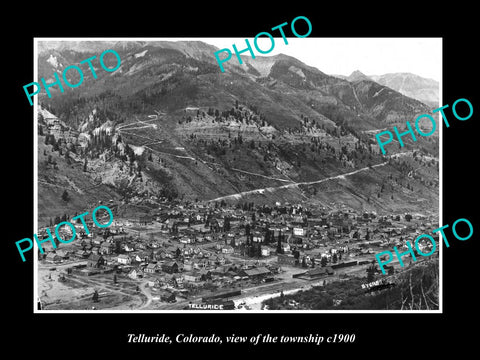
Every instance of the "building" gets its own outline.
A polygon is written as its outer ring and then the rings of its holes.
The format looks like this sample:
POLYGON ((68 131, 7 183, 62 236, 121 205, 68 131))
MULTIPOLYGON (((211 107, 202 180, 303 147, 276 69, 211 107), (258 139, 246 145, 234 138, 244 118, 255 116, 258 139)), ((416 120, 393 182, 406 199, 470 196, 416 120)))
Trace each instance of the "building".
POLYGON ((200 282, 202 277, 200 273, 196 272, 192 272, 190 273, 185 273, 184 276, 184 280, 188 282, 200 282))
POLYGON ((312 279, 329 275, 333 275, 334 273, 332 267, 328 266, 326 267, 318 267, 307 271, 305 275, 312 279))
POLYGON ((264 238, 261 233, 257 232, 253 234, 252 238, 252 242, 256 243, 260 243, 263 242, 264 238))
POLYGON ((128 252, 131 252, 135 251, 135 248, 133 244, 126 243, 123 245, 124 251, 128 252))
POLYGON ((117 258, 118 263, 126 265, 130 265, 131 263, 131 259, 128 255, 124 254, 119 254, 117 258))
POLYGON ((179 269, 179 267, 177 263, 175 262, 167 262, 161 265, 162 272, 163 271, 170 274, 174 273, 178 273, 179 269))
POLYGON ((99 253, 103 255, 109 255, 113 253, 114 248, 113 244, 105 241, 100 245, 100 248, 99 253))
POLYGON ((266 256, 270 256, 271 250, 269 247, 265 246, 261 246, 261 256, 268 257, 266 256))
POLYGON ((289 243, 281 243, 281 248, 284 253, 286 253, 291 251, 291 248, 289 243))
POLYGON ((79 259, 85 259, 89 257, 91 253, 91 252, 84 250, 77 250, 74 254, 75 257, 79 259))
POLYGON ((56 263, 61 261, 63 259, 60 256, 55 253, 51 252, 50 252, 46 255, 45 259, 47 262, 56 263))
POLYGON ((256 268, 243 270, 240 272, 241 276, 247 276, 252 279, 257 279, 265 277, 271 275, 271 272, 265 267, 260 267, 256 268))
POLYGON ((332 269, 347 267, 354 266, 358 265, 358 261, 351 261, 347 262, 343 262, 331 265, 332 269))
POLYGON ((305 236, 306 234, 306 232, 304 228, 296 227, 294 227, 293 230, 293 235, 296 236, 305 236))
POLYGON ((282 254, 278 254, 277 256, 277 260, 278 264, 292 266, 296 266, 298 262, 296 258, 292 255, 282 254))
POLYGON ((170 280, 170 282, 174 287, 179 288, 183 288, 184 284, 184 277, 182 276, 173 276, 170 280))
POLYGON ((144 274, 144 272, 139 268, 134 268, 129 272, 127 276, 130 278, 135 280, 136 279, 143 278, 144 274))
POLYGON ((222 248, 222 253, 225 254, 230 254, 234 253, 234 248, 232 246, 228 245, 223 247, 222 248))
POLYGON ((105 260, 102 255, 91 254, 88 258, 87 260, 88 260, 87 266, 89 267, 98 268, 104 265, 105 264, 105 260))
POLYGON ((183 237, 179 240, 180 242, 181 243, 186 244, 190 244, 194 242, 192 239, 193 238, 187 237, 183 237))
POLYGON ((201 269, 198 273, 200 274, 202 282, 203 281, 211 280, 212 278, 212 276, 211 271, 205 269, 201 269))
POLYGON ((70 252, 66 250, 60 249, 61 250, 56 250, 56 254, 60 257, 61 257, 62 261, 64 259, 68 259, 70 255, 70 252))
POLYGON ((144 270, 145 273, 156 273, 158 269, 158 268, 157 264, 151 263, 147 265, 144 270))

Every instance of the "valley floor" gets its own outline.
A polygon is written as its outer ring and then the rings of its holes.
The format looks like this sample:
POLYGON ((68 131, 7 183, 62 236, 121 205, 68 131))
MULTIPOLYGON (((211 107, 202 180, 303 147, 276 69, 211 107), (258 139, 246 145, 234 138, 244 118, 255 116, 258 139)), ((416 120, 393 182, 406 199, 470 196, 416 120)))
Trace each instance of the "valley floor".
MULTIPOLYGON (((189 211, 173 205, 165 214, 172 214, 172 208, 188 213, 192 223, 174 220, 167 215, 161 220, 144 220, 143 224, 132 219, 116 218, 117 225, 106 239, 98 232, 89 237, 77 240, 56 250, 48 249, 45 258, 38 261, 38 295, 45 310, 159 310, 188 311, 190 304, 229 304, 238 310, 262 310, 269 299, 308 290, 320 286, 357 279, 356 283, 367 283, 367 269, 376 266, 374 279, 384 278, 376 265, 374 254, 403 245, 403 241, 434 225, 439 219, 435 216, 416 215, 410 219, 402 215, 378 216, 371 214, 355 214, 352 210, 346 211, 322 212, 314 208, 307 214, 301 206, 279 207, 282 216, 267 216, 270 210, 232 208, 227 205, 221 208, 206 203, 196 208, 193 204, 189 211), (255 217, 255 213, 257 217, 249 231, 244 218, 255 217), (211 213, 208 228, 203 218, 194 214, 211 213), (224 220, 228 217, 232 218, 227 227, 224 220), (303 217, 295 216, 295 212, 303 213, 303 217)), ((396 259, 390 263, 397 275, 404 270, 396 259)), ((404 263, 413 264, 412 259, 404 258, 404 263)))

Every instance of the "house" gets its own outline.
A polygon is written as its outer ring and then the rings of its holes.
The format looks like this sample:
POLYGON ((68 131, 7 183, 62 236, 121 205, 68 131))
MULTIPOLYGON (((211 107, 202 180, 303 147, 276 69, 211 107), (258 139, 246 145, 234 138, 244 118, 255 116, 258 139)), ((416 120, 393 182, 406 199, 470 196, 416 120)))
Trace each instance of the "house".
POLYGON ((100 248, 99 253, 103 255, 109 255, 113 253, 114 248, 113 244, 105 241, 100 246, 100 248))
POLYGON ((163 271, 170 274, 174 273, 178 273, 179 269, 177 262, 165 262, 165 263, 161 265, 161 267, 162 271, 163 271))
POLYGON ((79 240, 81 241, 77 241, 73 242, 73 245, 79 248, 84 249, 87 244, 87 241, 85 240, 79 240))
POLYGON ((253 233, 252 240, 255 244, 256 243, 261 242, 259 243, 263 242, 264 238, 265 237, 260 234, 262 233, 256 232, 254 235, 253 233))
POLYGON ((105 261, 102 255, 91 254, 88 258, 87 260, 88 260, 87 266, 90 267, 98 268, 104 265, 105 263, 105 261))
POLYGON ((180 240, 179 239, 180 243, 186 244, 190 244, 194 242, 192 238, 190 237, 184 236, 186 237, 182 237, 180 240))
POLYGON ((158 278, 158 277, 154 280, 154 284, 153 287, 158 288, 160 288, 165 285, 165 279, 163 278, 158 278))
POLYGON ((130 278, 135 280, 136 279, 143 278, 144 274, 144 272, 139 268, 134 268, 129 272, 127 276, 130 278))
POLYGON ((202 281, 211 280, 212 276, 211 271, 204 269, 203 269, 198 272, 200 274, 201 278, 202 281))
POLYGON ((147 245, 145 243, 141 242, 135 244, 135 248, 138 250, 145 250, 147 249, 147 245))
POLYGON ((306 232, 304 228, 296 227, 294 227, 293 230, 293 235, 298 236, 305 236, 306 234, 306 232))
POLYGON ((282 249, 284 253, 290 252, 291 250, 290 244, 288 243, 281 243, 281 249, 282 249))
POLYGON ((153 259, 153 252, 151 251, 141 251, 136 254, 136 256, 140 259, 139 262, 151 262, 149 261, 153 259))
POLYGON ((144 261, 145 259, 140 256, 138 255, 140 254, 133 254, 135 255, 131 256, 132 261, 139 262, 139 263, 144 261))
POLYGON ((192 265, 193 269, 202 269, 206 267, 207 267, 208 263, 209 263, 208 260, 204 259, 200 259, 192 262, 192 265))
POLYGON ((131 263, 131 259, 128 255, 124 254, 119 254, 117 258, 118 263, 126 265, 130 265, 131 263))
POLYGON ((161 260, 167 258, 172 258, 173 256, 169 253, 167 253, 167 251, 163 249, 159 249, 155 251, 154 252, 154 259, 157 260, 161 260))
POLYGON ((157 264, 151 263, 147 265, 144 270, 145 273, 156 273, 158 269, 158 268, 157 264))
POLYGON ((131 244, 125 243, 124 246, 123 245, 125 251, 127 252, 131 252, 135 250, 135 246, 134 248, 133 244, 131 244))
POLYGON ((221 251, 222 251, 223 254, 230 254, 234 253, 234 248, 232 246, 228 245, 227 246, 223 246, 221 251))
POLYGON ((214 269, 213 269, 212 273, 216 275, 220 275, 222 276, 226 275, 229 270, 229 268, 225 266, 219 266, 214 269))
POLYGON ((261 246, 261 256, 268 257, 266 256, 270 256, 271 249, 270 248, 265 246, 261 246))
POLYGON ((183 247, 185 248, 181 249, 181 254, 185 256, 190 256, 194 253, 194 249, 191 247, 183 247))
POLYGON ((194 268, 193 264, 195 263, 191 260, 185 260, 183 266, 184 264, 184 271, 192 271, 194 268))
POLYGON ((85 259, 89 257, 91 253, 89 251, 83 250, 77 250, 74 255, 76 257, 79 259, 85 259))
POLYGON ((46 255, 45 259, 47 262, 56 263, 61 261, 63 259, 58 254, 51 252, 50 252, 46 255))
POLYGON ((184 277, 182 276, 173 276, 170 281, 174 287, 179 288, 183 288, 184 282, 184 277))
POLYGON ((56 254, 63 259, 68 259, 70 254, 70 252, 66 250, 61 249, 56 251, 56 254))
POLYGON ((223 265, 226 263, 226 259, 224 257, 218 256, 214 259, 214 263, 216 264, 223 265))
POLYGON ((184 276, 184 280, 190 282, 200 282, 202 277, 200 273, 196 272, 192 272, 190 273, 185 273, 184 276))

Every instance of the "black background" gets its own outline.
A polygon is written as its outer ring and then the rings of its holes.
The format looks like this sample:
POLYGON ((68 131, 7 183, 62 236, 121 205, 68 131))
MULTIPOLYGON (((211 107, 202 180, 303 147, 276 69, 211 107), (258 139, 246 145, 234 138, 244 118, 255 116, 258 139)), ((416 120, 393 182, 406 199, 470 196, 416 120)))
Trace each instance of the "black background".
POLYGON ((126 354, 120 358, 142 355, 160 357, 170 353, 176 355, 187 353, 199 357, 221 354, 225 356, 281 353, 292 350, 299 356, 334 354, 343 358, 347 353, 361 356, 418 355, 460 346, 463 352, 474 346, 475 332, 474 315, 477 309, 475 257, 477 253, 480 229, 475 205, 478 161, 475 151, 480 107, 478 96, 473 90, 478 84, 475 26, 473 7, 456 2, 444 10, 439 8, 420 9, 417 5, 385 3, 384 7, 372 9, 372 5, 364 3, 353 8, 344 3, 334 10, 321 3, 297 6, 287 3, 275 5, 265 12, 242 3, 225 2, 221 5, 181 3, 178 10, 161 3, 142 5, 134 3, 110 4, 107 9, 101 9, 95 4, 87 3, 70 8, 50 2, 39 9, 24 9, 15 11, 20 20, 15 24, 3 22, 4 45, 2 59, 4 77, 2 94, 3 136, 1 165, 3 169, 3 253, 3 325, 7 331, 5 343, 18 351, 32 349, 39 358, 75 354, 98 357, 102 355, 126 354), (308 17, 314 27, 310 37, 443 37, 443 104, 451 104, 459 98, 468 98, 474 107, 474 115, 467 121, 457 121, 447 108, 451 127, 443 129, 443 198, 444 224, 451 224, 459 218, 468 218, 474 225, 474 235, 467 241, 450 240, 451 247, 443 251, 443 285, 444 314, 250 314, 246 312, 231 314, 98 314, 33 314, 33 258, 31 254, 23 264, 14 242, 33 235, 33 110, 26 98, 22 86, 33 81, 33 37, 235 37, 249 38, 300 15, 308 17), (127 343, 127 333, 166 334, 174 338, 177 333, 227 336, 233 334, 247 336, 262 334, 301 336, 311 333, 326 336, 336 333, 356 333, 354 344, 274 344, 247 345, 137 344, 127 343))

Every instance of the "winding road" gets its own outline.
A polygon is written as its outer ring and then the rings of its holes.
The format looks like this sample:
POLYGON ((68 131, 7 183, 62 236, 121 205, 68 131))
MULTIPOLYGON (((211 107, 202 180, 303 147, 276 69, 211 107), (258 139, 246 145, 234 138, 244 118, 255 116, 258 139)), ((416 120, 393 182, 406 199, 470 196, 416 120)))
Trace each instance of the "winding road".
POLYGON ((330 177, 319 180, 307 182, 296 182, 274 187, 261 188, 242 192, 234 194, 223 196, 208 201, 211 202, 219 201, 229 199, 238 199, 245 195, 258 194, 262 194, 265 192, 273 192, 277 190, 289 188, 297 187, 301 185, 310 185, 317 184, 335 179, 345 179, 345 177, 373 168, 386 165, 388 161, 382 163, 374 165, 370 167, 365 167, 351 172, 330 177))

